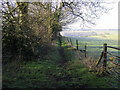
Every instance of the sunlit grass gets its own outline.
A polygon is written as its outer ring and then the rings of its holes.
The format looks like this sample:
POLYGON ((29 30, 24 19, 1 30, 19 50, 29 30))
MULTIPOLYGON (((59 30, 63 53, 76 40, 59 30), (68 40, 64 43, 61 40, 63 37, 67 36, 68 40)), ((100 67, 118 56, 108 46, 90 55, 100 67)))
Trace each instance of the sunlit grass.
POLYGON ((100 35, 96 36, 89 36, 89 37, 101 39, 106 40, 118 40, 118 34, 110 34, 108 35, 103 35, 105 36, 100 35))

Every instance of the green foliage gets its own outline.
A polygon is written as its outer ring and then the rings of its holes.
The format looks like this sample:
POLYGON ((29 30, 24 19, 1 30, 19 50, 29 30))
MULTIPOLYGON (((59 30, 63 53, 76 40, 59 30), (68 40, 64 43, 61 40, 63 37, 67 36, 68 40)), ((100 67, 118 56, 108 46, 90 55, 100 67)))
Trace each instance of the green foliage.
POLYGON ((62 30, 61 28, 61 24, 60 26, 58 21, 56 24, 55 22, 52 26, 52 27, 53 32, 52 30, 53 35, 52 38, 55 39, 57 38, 57 33, 62 30))
POLYGON ((73 60, 75 57, 75 52, 72 51, 73 48, 69 46, 69 44, 65 42, 62 42, 62 46, 64 49, 65 56, 68 61, 71 60, 73 60))
POLYGON ((10 54, 12 58, 6 59, 5 57, 3 61, 4 63, 4 60, 8 60, 6 64, 3 64, 3 88, 42 88, 46 87, 45 88, 68 87, 81 88, 81 87, 85 88, 94 87, 103 87, 107 88, 108 86, 107 82, 103 79, 99 78, 94 75, 91 75, 88 71, 88 69, 83 66, 74 56, 75 52, 71 50, 69 46, 65 43, 63 41, 62 47, 58 47, 60 46, 58 44, 54 46, 51 41, 57 37, 57 32, 61 31, 61 25, 59 21, 60 16, 60 12, 53 12, 51 9, 51 3, 40 3, 42 2, 36 3, 29 3, 21 2, 17 3, 16 9, 13 5, 14 11, 8 1, 7 3, 8 7, 7 11, 3 11, 3 56, 10 54), (67 60, 64 64, 59 62, 63 60, 67 60), (59 52, 62 51, 64 52, 59 52))
POLYGON ((31 88, 29 87, 36 88, 48 88, 63 87, 70 88, 68 87, 81 88, 79 87, 88 88, 110 88, 110 87, 107 83, 107 81, 103 78, 97 77, 94 75, 89 73, 87 69, 82 66, 74 66, 68 65, 67 69, 66 69, 55 64, 50 61, 46 61, 42 62, 40 61, 38 62, 30 62, 25 65, 21 66, 19 70, 19 71, 14 72, 8 71, 3 75, 3 87, 16 88, 31 88), (11 75, 11 77, 7 77, 10 75, 11 75))
POLYGON ((55 39, 57 36, 57 32, 61 30, 61 26, 59 23, 59 17, 56 16, 58 15, 54 13, 50 10, 51 6, 50 8, 51 3, 48 3, 44 4, 40 2, 38 3, 16 2, 16 7, 9 3, 11 2, 6 2, 8 3, 4 4, 8 6, 8 8, 6 7, 7 12, 3 10, 3 48, 3 56, 6 57, 3 61, 7 60, 7 55, 9 54, 12 60, 17 58, 19 60, 25 60, 29 61, 33 59, 33 58, 35 59, 39 57, 43 57, 43 55, 47 54, 49 50, 48 50, 51 45, 51 40, 55 39), (14 14, 15 12, 16 14, 16 15, 14 14))

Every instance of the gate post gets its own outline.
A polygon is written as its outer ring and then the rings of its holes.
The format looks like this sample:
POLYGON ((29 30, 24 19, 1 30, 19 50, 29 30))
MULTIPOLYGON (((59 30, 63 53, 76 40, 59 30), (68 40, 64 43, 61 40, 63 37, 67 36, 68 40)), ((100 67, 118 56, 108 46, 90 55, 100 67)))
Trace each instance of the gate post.
POLYGON ((87 54, 86 50, 87 48, 87 44, 85 42, 85 57, 87 57, 86 54, 87 54))
POLYGON ((78 51, 78 40, 76 40, 76 48, 78 51))
POLYGON ((107 62, 107 44, 106 42, 103 46, 103 54, 104 52, 103 57, 103 66, 104 70, 106 70, 107 62))
POLYGON ((71 46, 73 46, 71 38, 70 37, 71 46))

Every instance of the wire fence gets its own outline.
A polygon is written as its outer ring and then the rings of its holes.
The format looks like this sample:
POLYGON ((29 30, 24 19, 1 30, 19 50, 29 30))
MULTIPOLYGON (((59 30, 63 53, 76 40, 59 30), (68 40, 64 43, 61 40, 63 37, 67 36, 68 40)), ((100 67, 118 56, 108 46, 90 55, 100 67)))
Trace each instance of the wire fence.
POLYGON ((75 49, 80 51, 84 53, 85 57, 89 56, 91 54, 92 57, 93 55, 96 59, 98 63, 97 62, 96 67, 103 67, 105 73, 109 74, 111 78, 115 79, 116 83, 109 82, 111 86, 112 85, 113 87, 117 87, 120 85, 116 85, 119 83, 117 82, 120 82, 119 78, 120 76, 120 62, 119 64, 120 60, 120 57, 118 53, 116 53, 114 52, 120 51, 120 48, 115 47, 111 46, 108 46, 106 43, 101 46, 102 45, 93 45, 95 44, 91 45, 86 43, 82 43, 82 41, 68 37, 62 37, 62 41, 63 40, 68 43, 75 49), (100 56, 100 51, 102 51, 101 54, 100 56), (115 49, 117 51, 112 51, 115 49), (98 58, 99 56, 99 60, 98 58))

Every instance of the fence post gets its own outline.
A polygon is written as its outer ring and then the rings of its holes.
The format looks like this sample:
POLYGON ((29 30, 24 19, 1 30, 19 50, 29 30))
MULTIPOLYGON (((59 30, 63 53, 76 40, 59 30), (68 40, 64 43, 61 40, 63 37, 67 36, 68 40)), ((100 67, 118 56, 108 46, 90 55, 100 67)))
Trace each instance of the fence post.
POLYGON ((62 44, 62 35, 61 37, 60 32, 58 38, 59 44, 60 48, 62 44))
POLYGON ((78 40, 76 40, 76 47, 78 51, 78 40))
POLYGON ((86 51, 87 47, 85 42, 85 57, 87 57, 86 55, 86 51))
POLYGON ((67 41, 69 44, 69 40, 67 36, 67 41))
POLYGON ((106 70, 107 62, 107 46, 106 42, 103 46, 103 54, 104 52, 103 57, 103 66, 104 70, 106 70))
POLYGON ((71 38, 70 37, 71 46, 73 46, 71 38))

